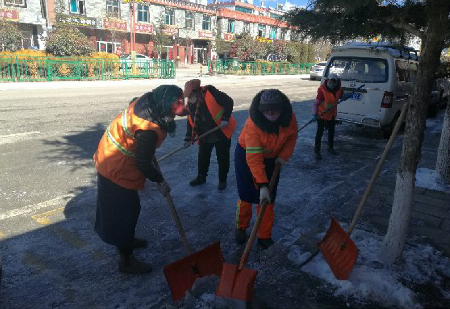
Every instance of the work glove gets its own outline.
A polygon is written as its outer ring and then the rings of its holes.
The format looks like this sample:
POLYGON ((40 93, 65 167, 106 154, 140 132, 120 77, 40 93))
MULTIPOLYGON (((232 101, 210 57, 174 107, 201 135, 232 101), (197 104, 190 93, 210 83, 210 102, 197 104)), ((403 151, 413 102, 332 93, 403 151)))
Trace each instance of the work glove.
POLYGON ((287 164, 287 163, 288 162, 283 159, 279 157, 277 159, 276 157, 275 163, 281 165, 281 166, 287 164))
POLYGON ((312 116, 311 120, 313 121, 317 121, 317 119, 318 115, 316 114, 312 114, 312 116))
POLYGON ((227 126, 228 125, 228 121, 224 121, 222 120, 220 124, 220 128, 223 128, 227 126))
POLYGON ((165 198, 167 195, 171 190, 169 186, 166 181, 162 181, 164 182, 158 183, 158 189, 165 198))
POLYGON ((269 190, 267 186, 262 186, 260 189, 260 204, 266 199, 269 204, 271 201, 269 190))

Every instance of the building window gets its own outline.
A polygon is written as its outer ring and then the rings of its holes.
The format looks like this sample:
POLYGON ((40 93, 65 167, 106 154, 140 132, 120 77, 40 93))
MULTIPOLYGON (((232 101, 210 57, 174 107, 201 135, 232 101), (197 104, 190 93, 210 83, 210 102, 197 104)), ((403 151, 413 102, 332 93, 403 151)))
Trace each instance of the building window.
POLYGON ((166 8, 165 11, 165 24, 168 25, 174 25, 175 23, 175 18, 174 9, 170 8, 166 8))
POLYGON ((277 31, 276 27, 271 26, 270 29, 269 38, 272 39, 276 39, 277 37, 277 31))
POLYGON ((228 20, 228 27, 227 32, 230 33, 234 33, 235 31, 235 21, 233 20, 228 20))
POLYGON ((286 38, 286 30, 284 30, 282 29, 280 33, 280 38, 281 40, 285 40, 286 38))
POLYGON ((203 15, 202 28, 202 30, 210 30, 211 28, 211 16, 207 15, 203 15))
POLYGON ((15 6, 26 7, 26 0, 4 0, 5 5, 10 6, 15 6))
POLYGON ((194 18, 194 13, 186 11, 185 20, 185 27, 189 29, 194 29, 194 23, 195 25, 194 18))
POLYGON ((259 25, 258 28, 258 36, 261 37, 265 37, 266 35, 266 26, 264 25, 259 25))
POLYGON ((97 51, 102 52, 111 53, 115 53, 118 51, 116 50, 121 50, 121 45, 120 43, 104 41, 97 41, 97 51))
POLYGON ((120 18, 119 0, 108 0, 106 1, 107 11, 107 16, 110 17, 120 18))
POLYGON ((243 28, 245 33, 250 33, 250 23, 244 22, 244 28, 243 28))
POLYGON ((79 14, 85 14, 85 9, 84 0, 70 0, 70 13, 79 14))
POLYGON ((144 22, 148 23, 149 21, 149 13, 148 6, 146 5, 140 4, 139 3, 137 7, 138 13, 138 22, 144 22))

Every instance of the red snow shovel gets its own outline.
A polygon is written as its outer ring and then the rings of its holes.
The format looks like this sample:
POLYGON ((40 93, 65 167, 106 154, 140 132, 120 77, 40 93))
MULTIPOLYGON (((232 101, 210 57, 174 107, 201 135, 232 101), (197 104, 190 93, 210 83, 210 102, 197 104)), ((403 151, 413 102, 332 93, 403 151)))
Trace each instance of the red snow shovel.
MULTIPOLYGON (((165 276, 172 294, 172 296, 175 301, 179 301, 184 295, 186 291, 192 287, 197 278, 214 275, 220 276, 224 260, 222 252, 220 248, 220 242, 216 242, 196 252, 193 252, 192 248, 188 242, 172 199, 171 195, 168 193, 166 196, 167 201, 175 221, 187 254, 187 256, 183 258, 165 266, 164 269, 165 276)), ((155 165, 159 170, 158 163, 154 159, 155 165)))
MULTIPOLYGON (((257 273, 257 270, 248 269, 244 267, 247 260, 261 221, 269 201, 265 200, 261 204, 261 208, 258 216, 251 233, 249 240, 248 240, 243 254, 240 261, 239 265, 235 265, 224 263, 220 280, 216 295, 227 298, 230 298, 248 302, 251 301, 253 289, 257 273)), ((277 164, 273 173, 269 186, 269 192, 271 192, 274 186, 281 166, 277 164)))
MULTIPOLYGON (((337 279, 344 280, 348 278, 358 257, 358 249, 356 245, 350 237, 351 234, 362 212, 364 206, 368 198, 372 188, 378 176, 382 166, 399 130, 407 111, 409 104, 409 102, 404 106, 395 126, 388 142, 384 150, 373 174, 369 184, 362 198, 355 214, 348 232, 343 229, 335 218, 333 218, 329 229, 326 234, 325 238, 318 244, 318 247, 324 256, 330 268, 337 279)), ((312 259, 313 255, 308 261, 312 259)), ((301 265, 302 267, 306 262, 301 265)))
POLYGON ((184 295, 186 291, 192 287, 197 278, 214 275, 220 276, 224 259, 220 246, 220 242, 216 242, 194 253, 186 237, 172 200, 170 194, 167 194, 167 200, 170 207, 185 248, 187 256, 183 258, 165 266, 164 271, 165 276, 168 283, 174 300, 179 301, 184 295))

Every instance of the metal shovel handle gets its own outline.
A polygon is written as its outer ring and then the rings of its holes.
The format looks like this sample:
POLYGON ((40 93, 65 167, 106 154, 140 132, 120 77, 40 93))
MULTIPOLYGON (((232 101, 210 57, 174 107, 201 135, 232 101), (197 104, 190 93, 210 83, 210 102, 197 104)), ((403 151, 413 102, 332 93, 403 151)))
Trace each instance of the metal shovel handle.
MULTIPOLYGON (((244 252, 242 256, 239 264, 238 269, 240 271, 243 269, 246 262, 248 258, 251 248, 256 237, 257 231, 268 204, 269 204, 267 200, 265 198, 261 204, 261 208, 256 221, 252 230, 250 237, 247 242, 244 252)), ((276 164, 275 168, 270 181, 269 186, 269 192, 272 193, 276 180, 280 170, 281 166, 280 164, 276 164)))
MULTIPOLYGON (((176 149, 157 159, 157 162, 160 162, 165 159, 182 150, 188 147, 184 145, 176 149)), ((192 142, 193 143, 210 134, 220 129, 220 126, 216 126, 216 127, 210 130, 195 138, 192 142)))

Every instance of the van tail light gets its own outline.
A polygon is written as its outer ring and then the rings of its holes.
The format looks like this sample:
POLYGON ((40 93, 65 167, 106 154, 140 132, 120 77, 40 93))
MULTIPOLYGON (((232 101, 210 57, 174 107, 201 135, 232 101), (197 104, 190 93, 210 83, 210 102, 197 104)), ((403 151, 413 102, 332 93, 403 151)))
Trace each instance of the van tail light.
POLYGON ((393 102, 393 92, 391 92, 385 91, 381 103, 381 108, 392 108, 393 102))

